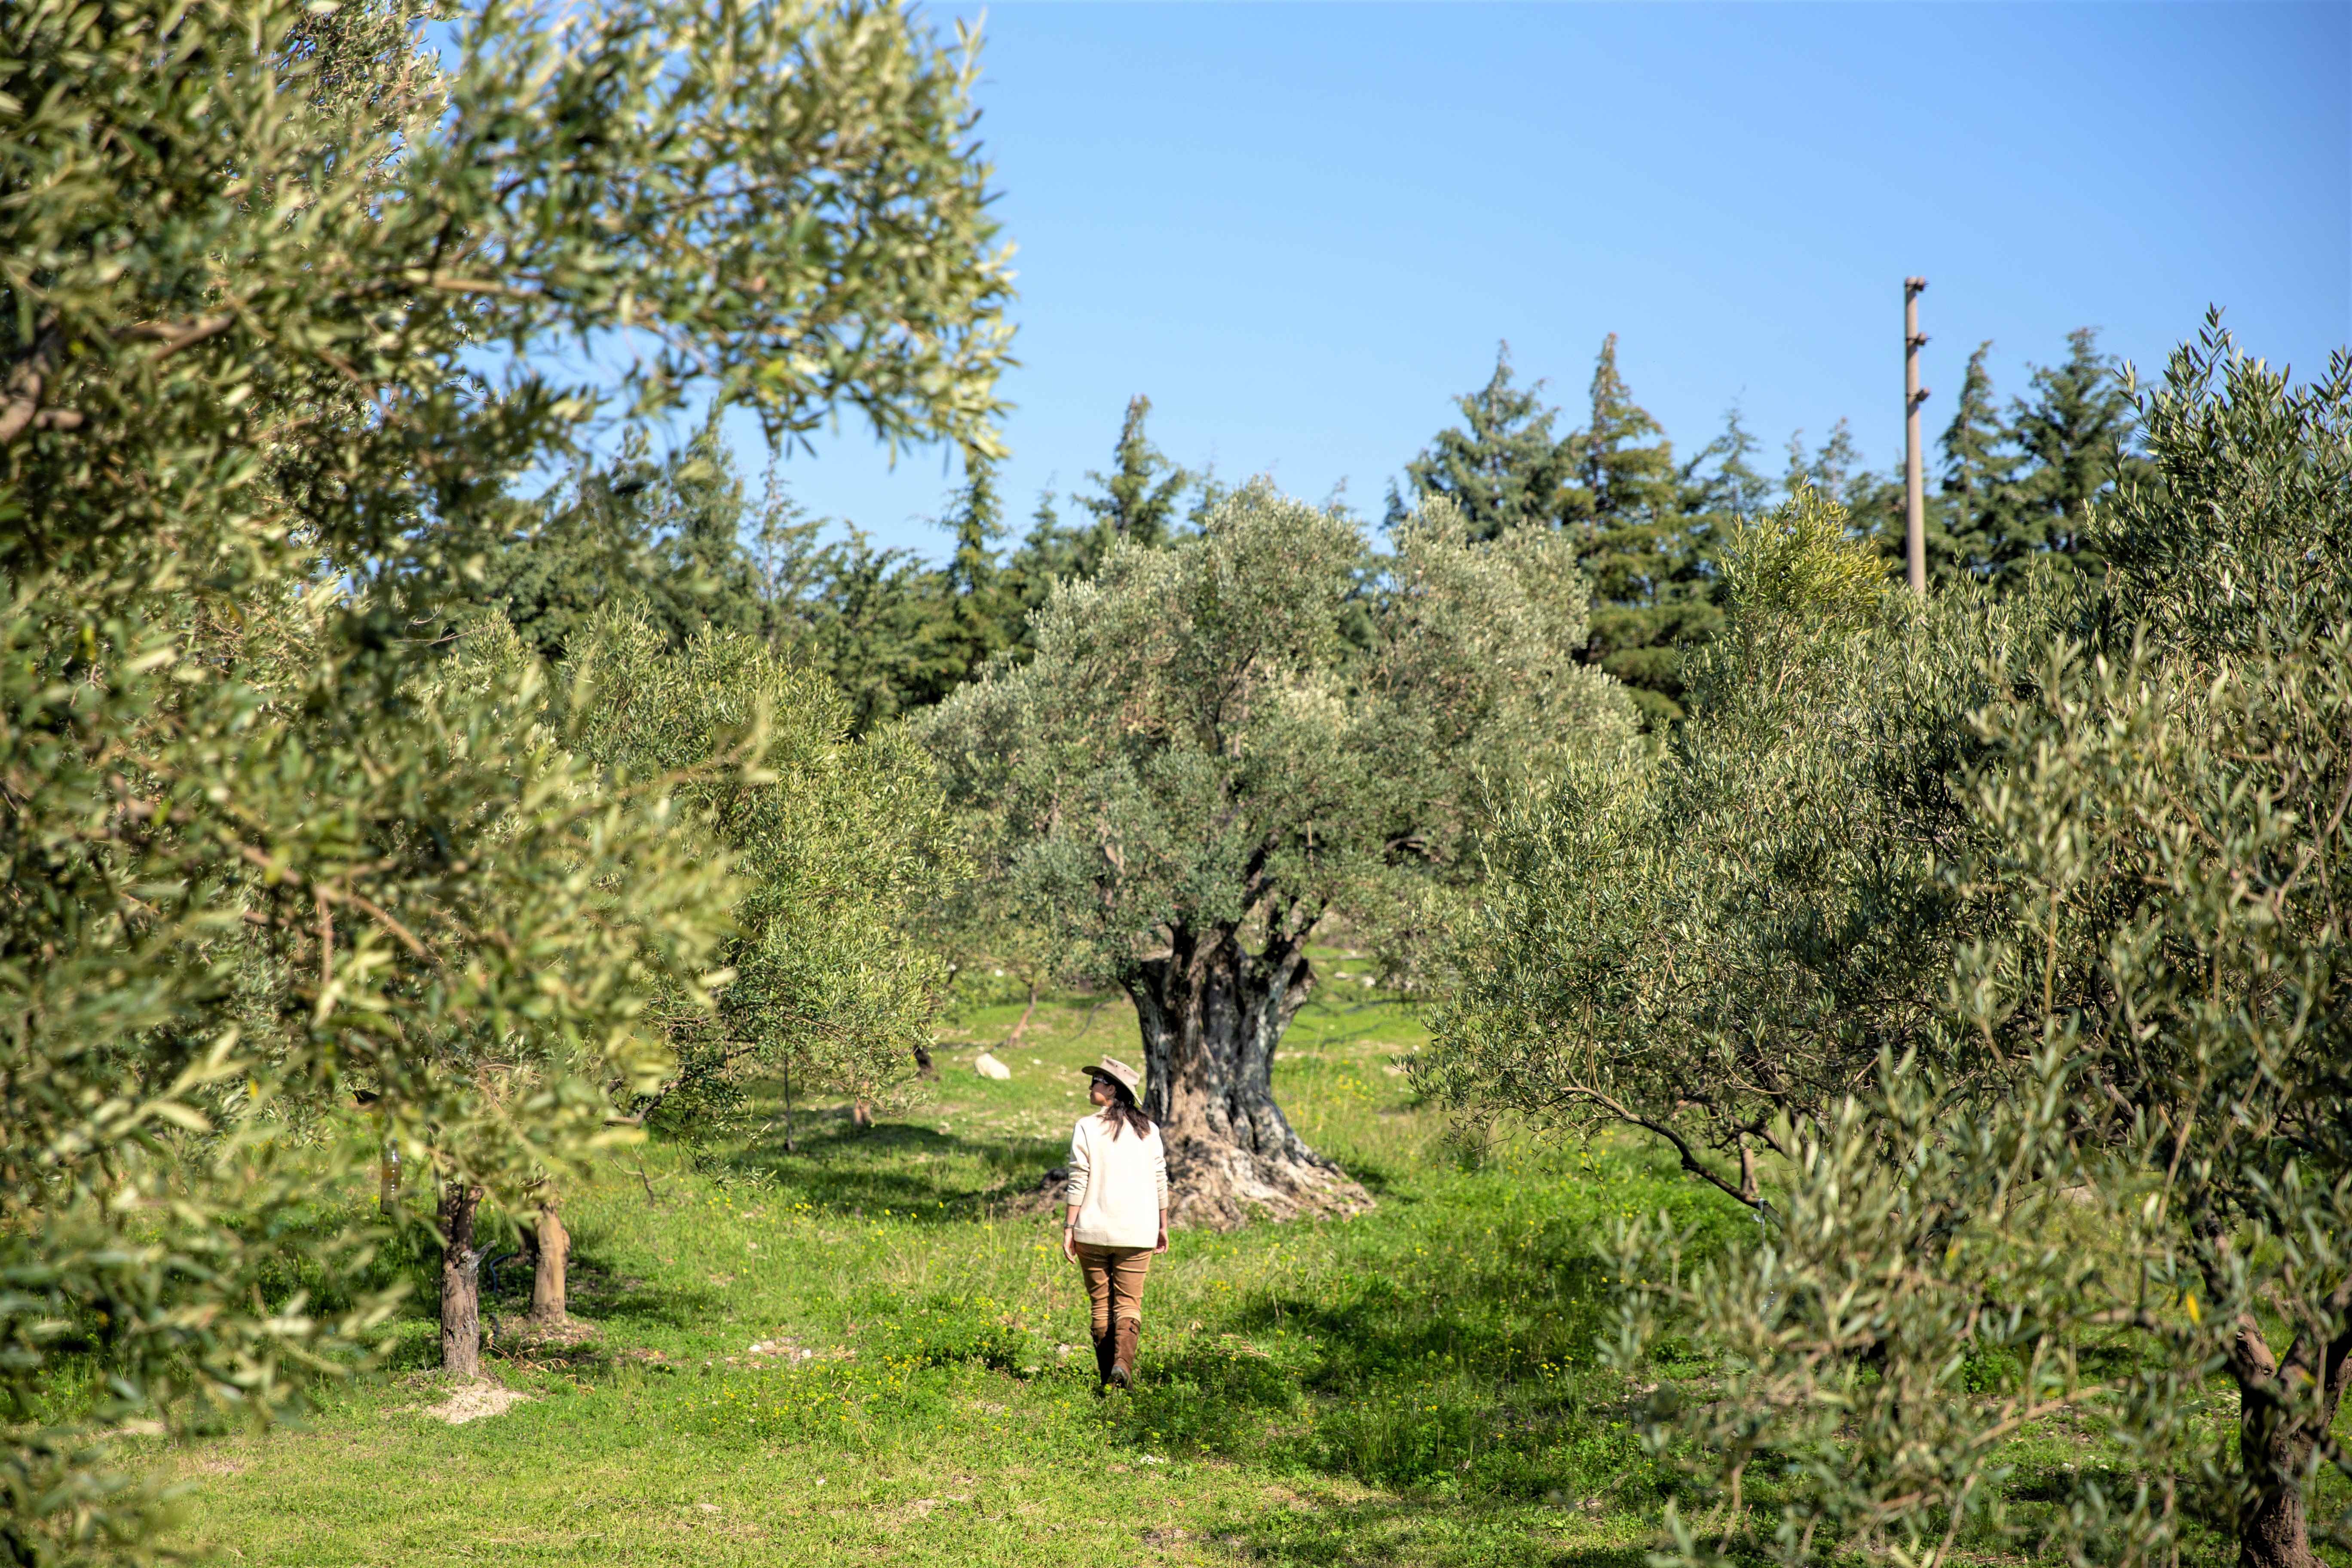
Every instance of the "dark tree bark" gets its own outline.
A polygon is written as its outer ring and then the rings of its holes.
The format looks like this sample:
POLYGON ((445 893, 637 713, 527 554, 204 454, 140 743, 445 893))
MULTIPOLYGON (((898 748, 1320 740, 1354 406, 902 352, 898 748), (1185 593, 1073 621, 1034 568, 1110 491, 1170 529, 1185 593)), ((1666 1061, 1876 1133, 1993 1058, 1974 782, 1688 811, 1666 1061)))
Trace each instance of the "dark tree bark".
POLYGON ((2241 1400, 2240 1460, 2246 1482, 2237 1513, 2241 1568, 2322 1568, 2311 1545, 2303 1481, 2311 1474, 2313 1458, 2331 1430, 2352 1373, 2352 1326, 2345 1318, 2352 1309, 2352 1278, 2346 1279, 2321 1304, 2336 1331, 2316 1331, 2309 1323, 2296 1334, 2284 1360, 2274 1357, 2259 1323, 2250 1317, 2241 1321, 2229 1362, 2241 1400))
POLYGON ((476 1216, 482 1191, 467 1182, 445 1181, 440 1191, 439 1221, 443 1248, 440 1285, 440 1332, 443 1369, 447 1373, 466 1378, 478 1377, 481 1338, 479 1301, 479 1272, 482 1252, 475 1244, 476 1216))
POLYGON ((2239 1521, 2240 1562, 2243 1568, 2320 1568, 2310 1546, 2305 1500, 2300 1492, 2291 1487, 2273 1491, 2253 1493, 2242 1503, 2239 1521))
POLYGON ((551 1190, 542 1194, 536 1214, 534 1230, 536 1251, 530 1316, 532 1322, 557 1326, 567 1321, 567 1282, 569 1236, 560 1217, 560 1197, 551 1190))
POLYGON ((1161 1127, 1170 1159, 1171 1223, 1228 1229, 1253 1219, 1357 1214, 1373 1206, 1370 1194, 1330 1160, 1314 1151, 1295 1132, 1272 1094, 1271 1075, 1276 1049, 1310 991, 1314 977, 1304 951, 1304 935, 1272 938, 1258 953, 1248 951, 1231 930, 1195 932, 1180 928, 1167 955, 1142 962, 1125 985, 1138 1011, 1147 1080, 1144 1110, 1161 1127))

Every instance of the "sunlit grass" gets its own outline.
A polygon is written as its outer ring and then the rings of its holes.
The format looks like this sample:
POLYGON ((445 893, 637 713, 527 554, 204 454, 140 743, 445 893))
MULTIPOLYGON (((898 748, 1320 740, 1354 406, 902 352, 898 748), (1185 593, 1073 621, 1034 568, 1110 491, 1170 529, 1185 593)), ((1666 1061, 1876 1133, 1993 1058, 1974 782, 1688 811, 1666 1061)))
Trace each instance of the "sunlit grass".
MULTIPOLYGON (((1612 1222, 1663 1208, 1726 1237, 1749 1219, 1636 1145, 1588 1151, 1507 1137, 1472 1153, 1449 1142, 1442 1116, 1414 1103, 1399 1063, 1423 1039, 1412 1011, 1358 983, 1360 963, 1323 953, 1323 994, 1300 1017, 1278 1066, 1278 1093, 1302 1133, 1368 1183, 1380 1207, 1357 1220, 1182 1235, 1152 1268, 1139 1390, 1097 1397, 1078 1281, 1059 1255, 1049 1205, 1027 1201, 1084 1106, 1082 1068, 1107 1051, 1134 1057, 1133 1016, 1118 998, 1055 997, 1014 1047, 1004 1045, 1024 999, 994 994, 950 1019, 935 1093, 864 1132, 831 1101, 794 1109, 795 1152, 785 1152, 780 1117, 747 1142, 659 1140, 619 1156, 566 1201, 575 1233, 573 1305, 601 1333, 572 1353, 493 1346, 494 1375, 533 1397, 501 1415, 454 1429, 422 1414, 439 1396, 426 1259, 408 1261, 417 1289, 385 1378, 336 1394, 303 1430, 194 1445, 176 1457, 192 1480, 186 1539, 249 1563, 877 1562, 1045 1565, 1242 1560, 1295 1563, 1635 1564, 1656 1532, 1672 1477, 1635 1439, 1628 1389, 1595 1360, 1617 1301, 1604 1256, 1612 1222), (985 1046, 1013 1069, 1009 1082, 980 1079, 971 1064, 985 1046)), ((2074 1462, 2080 1443, 2039 1433, 2020 1452, 2031 1468, 2074 1462)), ((519 1310, 528 1278, 509 1267, 497 1308, 519 1310)))

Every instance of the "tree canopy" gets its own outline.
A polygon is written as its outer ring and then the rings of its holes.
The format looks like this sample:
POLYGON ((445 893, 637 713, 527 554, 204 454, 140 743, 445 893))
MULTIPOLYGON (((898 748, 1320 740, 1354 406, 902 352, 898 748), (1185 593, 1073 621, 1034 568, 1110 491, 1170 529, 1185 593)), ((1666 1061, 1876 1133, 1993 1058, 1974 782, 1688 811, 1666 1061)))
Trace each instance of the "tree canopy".
POLYGON ((1948 588, 1927 608, 1878 591, 1865 552, 1801 500, 1727 562, 1730 614, 1700 706, 1656 768, 1604 773, 1529 805, 1500 835, 1498 893, 1428 1082, 1465 1102, 1647 1128, 1767 1219, 1758 1246, 1695 1264, 1673 1232, 1636 1227, 1622 1266, 1640 1280, 1619 1352, 1631 1366, 1660 1335, 1694 1331, 1726 1356, 1727 1382, 1705 1406, 1654 1406, 1652 1436, 1686 1462, 1714 1513, 1678 1524, 1676 1556, 1696 1563, 1756 1551, 1791 1564, 1853 1551, 1941 1562, 1961 1540, 2084 1561, 2150 1561, 2218 1531, 2256 1568, 2307 1568, 2352 1344, 2352 1157, 2340 869, 2352 847, 2352 620, 2349 355, 2304 389, 2238 353, 2216 325, 2132 409, 2147 453, 2078 515, 2089 574, 2046 576, 2023 595, 1948 588), (2027 1421, 2097 1420, 2119 1446, 2114 1468, 2084 1466, 2053 1510, 2013 1514, 2000 1482, 2004 1439, 2027 1421), (2205 1379, 2219 1373, 2237 1395, 2228 1434, 2205 1419, 2205 1379), (1741 1477, 1775 1477, 1778 1516, 1741 1510, 1741 1477))
MULTIPOLYGON (((34 2, 0 16, 0 847, 9 894, 0 904, 0 1171, 10 1222, 0 1229, 0 1386, 13 1415, 0 1456, 0 1542, 23 1563, 142 1552, 158 1494, 117 1473, 108 1450, 125 1423, 278 1410, 304 1378, 348 1362, 383 1302, 356 1289, 357 1234, 307 1236, 323 1296, 288 1296, 270 1268, 321 1172, 280 1159, 290 1131, 336 1140, 355 1096, 441 1186, 445 1302, 471 1300, 474 1203, 519 1190, 614 1138, 614 1094, 654 1090, 668 1058, 643 1014, 654 996, 695 997, 736 885, 664 788, 619 789, 535 714, 545 689, 528 663, 488 674, 446 660, 428 632, 471 561, 512 523, 515 476, 565 454, 600 405, 642 413, 698 392, 753 409, 780 441, 850 405, 887 438, 990 445, 1006 285, 965 100, 974 63, 893 8, 779 3, 708 9, 635 3, 573 17, 496 8, 458 19, 446 52, 426 43, 420 6, 34 2), (554 378, 541 348, 597 336, 632 351, 612 401, 554 378)), ((470 1369, 469 1323, 444 1313, 445 1355, 470 1369)))
POLYGON ((1586 592, 1564 538, 1528 530, 1475 543, 1454 508, 1439 503, 1407 520, 1381 556, 1344 517, 1283 498, 1263 483, 1244 487, 1208 514, 1202 532, 1164 550, 1116 546, 1095 579, 1064 582, 1036 620, 1034 658, 997 664, 940 707, 925 727, 956 800, 977 813, 987 863, 1008 907, 1032 912, 1095 972, 1125 986, 1139 1009, 1149 1112, 1167 1124, 1182 1218, 1211 1223, 1360 1205, 1362 1193, 1296 1136, 1271 1096, 1274 1049, 1313 981, 1306 942, 1334 918, 1401 934, 1426 927, 1430 890, 1472 874, 1475 828, 1487 792, 1629 742, 1631 711, 1613 681, 1576 663, 1586 592))
MULTIPOLYGON (((1864 468, 1849 423, 1841 419, 1816 447, 1793 433, 1779 491, 1749 461, 1757 447, 1734 409, 1720 435, 1679 464, 1661 426, 1637 404, 1620 367, 1613 333, 1596 357, 1586 423, 1565 432, 1538 384, 1517 384, 1507 349, 1485 388, 1455 400, 1463 419, 1405 465, 1405 491, 1391 490, 1390 516, 1402 516, 1410 498, 1452 500, 1479 538, 1529 525, 1568 530, 1595 591, 1584 658, 1623 681, 1654 730, 1684 717, 1693 654, 1722 626, 1723 555, 1738 526, 1802 489, 1842 510, 1848 531, 1873 543, 1888 575, 1902 575, 1903 486, 1899 476, 1864 468)), ((1999 407, 1981 349, 1972 357, 1952 420, 1942 437, 1945 470, 1926 518, 1932 581, 1990 580, 2002 592, 2022 590, 2038 572, 2098 568, 2079 552, 2083 508, 2106 497, 2133 460, 2130 403, 2088 329, 2071 333, 2065 363, 2032 371, 2032 397, 1999 407)))

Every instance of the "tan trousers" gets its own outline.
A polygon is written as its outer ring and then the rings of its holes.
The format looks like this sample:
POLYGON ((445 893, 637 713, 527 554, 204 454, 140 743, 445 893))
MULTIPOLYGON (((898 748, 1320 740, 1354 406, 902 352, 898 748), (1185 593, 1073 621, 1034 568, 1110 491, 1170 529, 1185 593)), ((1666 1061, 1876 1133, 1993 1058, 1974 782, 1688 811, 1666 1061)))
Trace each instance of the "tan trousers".
POLYGON ((1153 1249, 1101 1247, 1079 1244, 1076 1248, 1090 1299, 1092 1334, 1098 1342, 1110 1333, 1115 1320, 1141 1321, 1141 1300, 1153 1249))

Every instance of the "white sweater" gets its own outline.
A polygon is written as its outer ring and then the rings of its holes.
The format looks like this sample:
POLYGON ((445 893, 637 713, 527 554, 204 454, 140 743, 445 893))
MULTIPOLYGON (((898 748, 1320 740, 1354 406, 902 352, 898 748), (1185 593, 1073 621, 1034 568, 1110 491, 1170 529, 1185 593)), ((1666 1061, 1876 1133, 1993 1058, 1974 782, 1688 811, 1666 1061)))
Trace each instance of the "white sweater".
POLYGON ((1066 1202, 1078 1209, 1073 1239, 1080 1245, 1111 1247, 1152 1247, 1158 1244, 1160 1211, 1168 1205, 1168 1183, 1164 1144, 1158 1128, 1140 1139, 1123 1126, 1116 1135, 1098 1112, 1078 1120, 1072 1136, 1066 1202))

